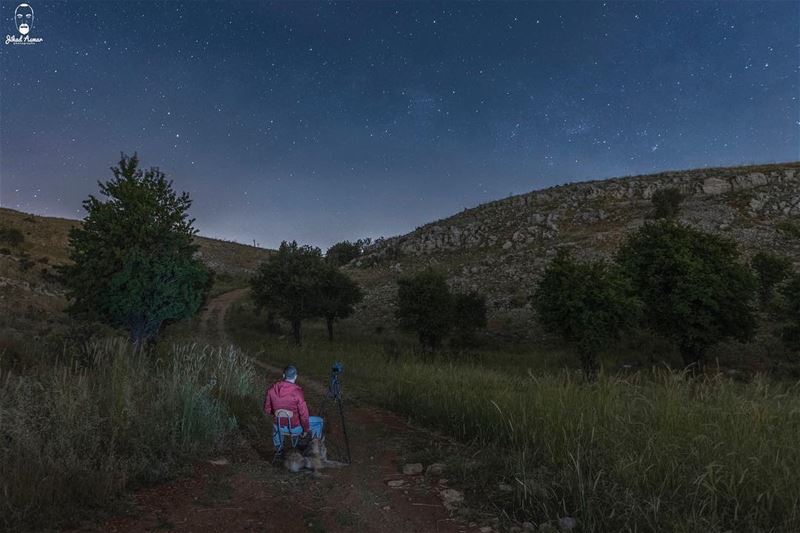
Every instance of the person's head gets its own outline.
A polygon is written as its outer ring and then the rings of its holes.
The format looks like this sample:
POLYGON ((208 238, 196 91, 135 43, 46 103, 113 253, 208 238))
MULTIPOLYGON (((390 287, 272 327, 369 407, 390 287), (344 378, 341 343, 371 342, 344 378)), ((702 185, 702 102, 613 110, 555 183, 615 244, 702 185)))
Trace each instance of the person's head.
POLYGON ((296 381, 298 373, 296 367, 292 365, 288 365, 284 370, 283 375, 283 380, 293 383, 296 381))

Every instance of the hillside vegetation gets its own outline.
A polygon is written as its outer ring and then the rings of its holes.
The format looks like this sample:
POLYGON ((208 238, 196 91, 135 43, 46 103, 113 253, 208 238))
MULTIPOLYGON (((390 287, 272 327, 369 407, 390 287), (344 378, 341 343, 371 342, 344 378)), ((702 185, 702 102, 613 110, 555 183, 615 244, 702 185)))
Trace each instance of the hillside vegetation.
MULTIPOLYGON (((38 216, 0 207, 0 228, 12 228, 22 233, 23 239, 17 246, 0 238, 0 332, 0 348, 12 337, 23 335, 45 336, 68 327, 68 321, 63 312, 66 306, 65 290, 56 277, 56 267, 68 263, 68 233, 71 228, 80 225, 79 221, 53 217, 38 216)), ((197 236, 196 241, 200 248, 198 254, 202 261, 217 272, 217 285, 215 292, 245 285, 250 274, 270 255, 271 251, 242 244, 197 236)))
POLYGON ((738 243, 746 258, 762 250, 780 253, 800 265, 800 162, 745 167, 699 169, 567 184, 490 202, 423 226, 408 234, 375 241, 360 258, 350 263, 346 269, 365 289, 364 305, 351 320, 369 330, 392 327, 392 308, 396 295, 396 280, 404 274, 433 266, 447 273, 450 284, 462 291, 479 291, 487 296, 490 331, 496 335, 514 339, 537 337, 540 333, 529 326, 532 320, 530 297, 543 270, 559 249, 568 249, 578 258, 608 257, 629 233, 654 216, 653 194, 660 190, 677 188, 683 196, 677 219, 703 231, 725 235, 738 243))

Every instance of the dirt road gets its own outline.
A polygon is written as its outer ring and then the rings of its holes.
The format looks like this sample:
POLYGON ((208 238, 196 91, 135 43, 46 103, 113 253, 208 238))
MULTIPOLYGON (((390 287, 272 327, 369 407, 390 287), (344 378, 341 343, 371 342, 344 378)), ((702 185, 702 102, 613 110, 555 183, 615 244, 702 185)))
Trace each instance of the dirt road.
MULTIPOLYGON (((196 465, 191 476, 137 492, 132 516, 112 519, 101 526, 100 530, 123 532, 164 530, 205 532, 220 531, 349 532, 455 532, 478 531, 478 526, 456 518, 460 513, 444 508, 458 504, 459 492, 447 485, 446 473, 407 475, 401 473, 406 459, 424 449, 426 456, 444 455, 449 445, 424 432, 410 428, 402 418, 380 409, 366 406, 347 406, 347 426, 352 448, 353 464, 342 469, 326 470, 320 478, 307 474, 292 474, 271 464, 271 443, 265 443, 271 430, 266 419, 257 422, 261 427, 243 434, 221 458, 196 465)), ((229 343, 224 326, 225 313, 233 303, 246 296, 246 289, 221 294, 210 302, 201 317, 201 333, 213 342, 229 343)), ((334 443, 341 442, 340 426, 334 408, 325 413, 332 450, 343 450, 334 443)), ((299 384, 304 386, 312 414, 322 402, 321 384, 303 382, 302 375, 299 384)), ((266 374, 266 384, 280 377, 273 367, 260 363, 266 374)))

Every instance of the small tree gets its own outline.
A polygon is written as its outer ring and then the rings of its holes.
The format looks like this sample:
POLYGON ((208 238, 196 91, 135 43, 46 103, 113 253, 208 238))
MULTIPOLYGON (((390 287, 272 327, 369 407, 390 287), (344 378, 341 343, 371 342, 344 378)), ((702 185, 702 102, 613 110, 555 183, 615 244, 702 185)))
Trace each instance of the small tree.
POLYGON ((486 327, 487 323, 487 318, 486 297, 476 292, 460 294, 454 295, 453 314, 453 323, 455 330, 455 334, 459 342, 466 344, 471 344, 474 340, 475 331, 486 327))
POLYGON ((364 246, 366 246, 370 243, 370 239, 360 239, 354 242, 346 241, 339 242, 333 245, 328 249, 325 255, 326 260, 338 267, 345 265, 362 255, 364 246))
POLYGON ((748 268, 739 262, 739 254, 733 242, 718 236, 705 233, 671 221, 663 221, 645 225, 629 237, 618 252, 617 260, 631 280, 645 307, 645 318, 652 329, 675 341, 687 366, 701 367, 708 347, 723 339, 732 338, 743 342, 752 338, 756 323, 751 303, 755 294, 756 280, 748 268))
POLYGON ((786 324, 783 330, 783 339, 788 347, 800 351, 800 274, 795 274, 790 277, 788 282, 782 286, 779 292, 782 297, 782 304, 780 307, 780 316, 786 324))
POLYGON ((317 302, 320 314, 325 317, 329 341, 333 341, 333 325, 336 320, 349 317, 354 311, 354 306, 363 299, 363 293, 357 284, 349 277, 330 264, 324 273, 317 302))
POLYGON ((301 247, 295 242, 288 243, 284 241, 280 245, 279 250, 260 266, 251 281, 252 296, 257 306, 273 311, 290 323, 295 344, 301 344, 301 325, 303 320, 319 316, 319 299, 326 268, 320 249, 306 245, 301 247))
POLYGON ((654 219, 674 218, 678 216, 683 196, 679 189, 675 188, 658 189, 652 196, 651 201, 655 208, 654 219))
POLYGON ((533 298, 533 305, 542 324, 548 329, 556 332, 566 341, 576 348, 584 370, 591 380, 597 373, 597 356, 601 351, 620 338, 621 334, 636 323, 641 309, 641 303, 634 295, 630 284, 617 267, 601 261, 584 263, 577 262, 568 253, 560 253, 548 266, 539 282, 533 298))
POLYGON ((69 312, 80 317, 93 318, 128 331, 132 341, 138 345, 155 337, 164 323, 193 315, 200 308, 212 281, 211 272, 193 256, 198 247, 193 242, 196 231, 187 214, 191 201, 187 193, 176 194, 171 183, 159 169, 140 170, 137 154, 129 158, 123 154, 117 167, 112 167, 113 179, 98 185, 105 201, 92 196, 82 203, 87 214, 81 226, 72 229, 69 235, 70 257, 74 264, 62 268, 61 272, 71 300, 69 312))
POLYGON ((752 257, 751 266, 756 273, 759 285, 759 295, 762 306, 766 307, 771 303, 774 293, 775 287, 787 278, 791 271, 791 262, 788 258, 761 251, 752 257))
POLYGON ((452 327, 453 305, 453 298, 447 285, 445 276, 438 272, 428 269, 412 276, 399 279, 396 316, 402 329, 417 333, 421 345, 426 349, 433 351, 439 347, 443 338, 448 334, 452 327))

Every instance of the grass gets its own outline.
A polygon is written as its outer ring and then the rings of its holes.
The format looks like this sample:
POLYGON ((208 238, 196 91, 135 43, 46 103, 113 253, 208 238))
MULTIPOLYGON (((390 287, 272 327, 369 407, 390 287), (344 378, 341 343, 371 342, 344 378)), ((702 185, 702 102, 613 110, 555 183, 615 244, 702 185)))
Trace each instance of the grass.
MULTIPOLYGON (((445 432, 484 451, 492 466, 490 486, 501 481, 514 487, 511 497, 498 498, 491 502, 516 519, 542 523, 564 516, 576 517, 582 531, 791 531, 800 529, 800 420, 800 384, 778 383, 759 375, 749 383, 738 383, 719 375, 699 380, 667 370, 636 372, 624 376, 602 375, 596 383, 586 384, 574 372, 547 370, 549 364, 529 360, 527 366, 515 353, 516 372, 496 353, 497 365, 484 356, 479 364, 449 360, 424 361, 405 351, 395 365, 388 362, 377 342, 344 340, 329 345, 310 327, 303 347, 295 348, 284 340, 258 335, 248 308, 242 305, 229 314, 229 330, 237 340, 261 351, 262 357, 277 365, 295 361, 306 375, 324 378, 333 359, 344 360, 346 389, 411 417, 414 421, 445 432)), ((483 496, 482 488, 475 488, 472 496, 483 496)))
POLYGON ((83 355, 84 366, 67 356, 54 363, 49 354, 37 353, 42 362, 21 372, 0 371, 0 529, 9 530, 76 525, 94 509, 111 507, 125 490, 172 476, 191 459, 218 449, 237 422, 228 406, 254 393, 252 367, 238 352, 191 345, 176 346, 161 351, 134 352, 124 340, 107 340, 90 344, 83 355))

